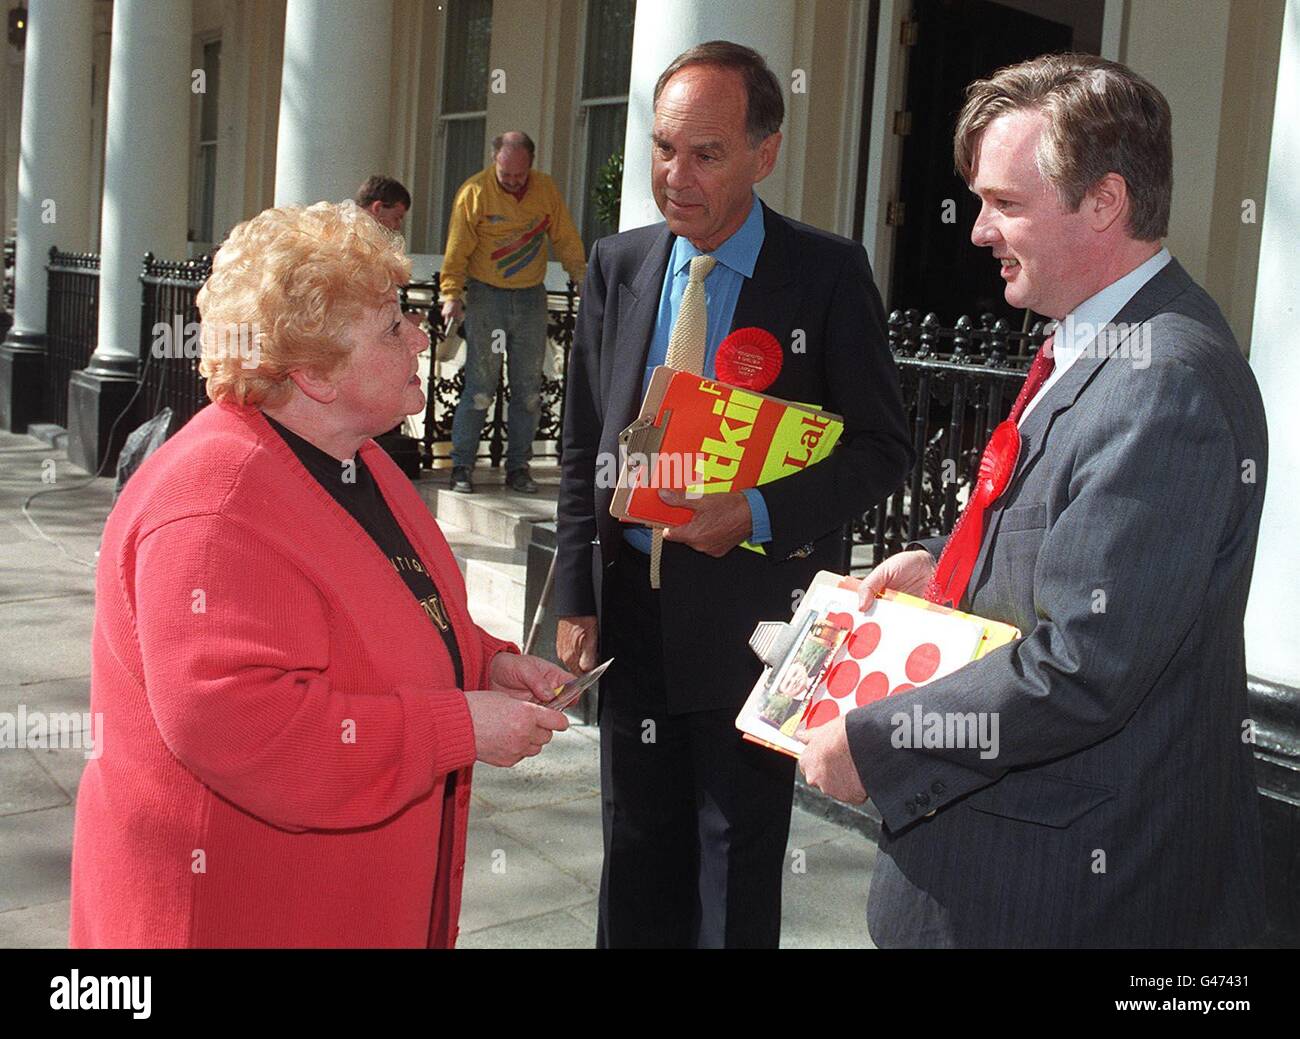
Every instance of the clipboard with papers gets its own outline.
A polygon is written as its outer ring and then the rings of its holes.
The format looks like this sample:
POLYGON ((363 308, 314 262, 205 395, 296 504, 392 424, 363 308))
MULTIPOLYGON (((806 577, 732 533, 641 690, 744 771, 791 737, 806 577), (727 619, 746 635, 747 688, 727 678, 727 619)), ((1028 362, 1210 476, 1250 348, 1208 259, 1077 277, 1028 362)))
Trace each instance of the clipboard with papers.
MULTIPOLYGON (((683 490, 688 497, 750 489, 797 473, 829 456, 843 431, 843 418, 810 405, 795 403, 661 365, 654 370, 637 419, 620 434, 621 466, 610 510, 615 519, 657 527, 671 527, 689 522, 691 510, 665 503, 658 497, 661 489, 683 490)), ((746 541, 743 547, 762 551, 746 541)))
POLYGON ((904 593, 887 589, 864 609, 859 605, 861 579, 822 571, 806 591, 792 620, 759 623, 749 642, 765 669, 735 721, 744 739, 798 758, 812 731, 854 709, 887 697, 900 696, 900 704, 907 704, 907 693, 945 676, 1022 637, 1014 626, 938 605, 904 593))

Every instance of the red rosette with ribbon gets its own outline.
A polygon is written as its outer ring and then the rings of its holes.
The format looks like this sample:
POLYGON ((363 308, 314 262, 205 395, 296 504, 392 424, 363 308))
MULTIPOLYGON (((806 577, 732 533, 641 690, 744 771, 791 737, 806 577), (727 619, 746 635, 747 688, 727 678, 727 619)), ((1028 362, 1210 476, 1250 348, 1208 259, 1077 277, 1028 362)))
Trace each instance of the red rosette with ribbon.
POLYGON ((783 352, 775 336, 764 329, 752 326, 733 330, 719 345, 715 363, 716 378, 721 382, 757 392, 767 389, 779 375, 783 362, 783 352))
POLYGON ((1020 438, 1017 423, 1006 419, 995 428, 981 457, 975 490, 985 506, 992 504, 1006 489, 1017 462, 1020 449, 1020 438))

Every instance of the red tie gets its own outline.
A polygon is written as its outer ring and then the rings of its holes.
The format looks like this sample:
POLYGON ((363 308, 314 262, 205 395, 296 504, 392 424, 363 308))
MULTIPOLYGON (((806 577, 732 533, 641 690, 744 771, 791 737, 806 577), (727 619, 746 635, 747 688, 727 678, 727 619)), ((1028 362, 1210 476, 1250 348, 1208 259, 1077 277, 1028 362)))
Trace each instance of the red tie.
POLYGON ((1033 399, 1054 370, 1054 334, 1045 340, 1033 361, 1021 390, 1013 404, 1009 417, 1010 422, 1018 422, 1024 410, 1033 399))
POLYGON ((942 552, 925 596, 928 601, 958 608, 970 579, 982 544, 984 511, 1002 494, 1009 482, 1019 454, 1020 440, 1017 424, 1025 409, 1038 393, 1054 369, 1053 336, 1048 336, 1034 360, 1008 417, 993 432, 982 456, 977 477, 967 503, 942 552))

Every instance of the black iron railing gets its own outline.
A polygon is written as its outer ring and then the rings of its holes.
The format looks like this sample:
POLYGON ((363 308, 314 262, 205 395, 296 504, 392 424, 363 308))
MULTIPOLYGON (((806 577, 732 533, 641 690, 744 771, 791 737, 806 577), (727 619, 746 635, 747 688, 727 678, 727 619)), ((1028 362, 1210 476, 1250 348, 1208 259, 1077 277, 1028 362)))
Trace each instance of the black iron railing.
POLYGON ((72 372, 87 368, 97 340, 100 281, 100 258, 98 254, 61 252, 54 246, 49 251, 47 294, 47 349, 44 373, 44 412, 55 424, 66 427, 68 414, 68 385, 72 372))
POLYGON ((854 545, 870 545, 871 566, 913 541, 950 532, 976 473, 983 448, 996 424, 1006 417, 1045 333, 1040 322, 1027 331, 1013 331, 1006 321, 985 315, 976 320, 963 316, 952 326, 942 326, 937 316, 910 310, 889 315, 889 344, 896 361, 917 460, 903 487, 851 525, 846 537, 845 568, 850 566, 854 545))
MULTIPOLYGON (((4 239, 3 248, 3 282, 0 291, 0 314, 8 315, 9 319, 5 327, 12 324, 12 317, 14 306, 14 286, 16 274, 15 268, 16 262, 16 241, 12 238, 4 239)), ((0 317, 0 322, 4 321, 4 317, 0 317)))
MULTIPOLYGON (((450 376, 437 375, 437 348, 445 341, 438 296, 437 275, 431 282, 414 282, 403 291, 402 303, 405 310, 423 314, 433 348, 426 394, 427 399, 422 442, 422 460, 426 468, 432 467, 436 445, 449 445, 455 409, 463 392, 465 379, 463 365, 450 376)), ((558 457, 563 423, 564 383, 576 319, 578 296, 574 284, 570 281, 563 292, 547 292, 547 339, 559 345, 560 361, 555 377, 544 376, 542 381, 539 422, 534 441, 552 445, 536 452, 535 457, 558 457)), ((509 391, 504 364, 496 392, 485 423, 479 458, 494 467, 500 466, 506 450, 509 391)))
POLYGON ((173 408, 171 432, 178 430, 208 402, 203 380, 198 373, 199 347, 199 317, 195 302, 196 295, 211 271, 211 258, 206 256, 180 261, 159 260, 151 253, 145 253, 141 272, 142 300, 140 343, 142 420, 155 415, 164 405, 173 408))
MULTIPOLYGON (((184 261, 162 261, 147 253, 142 274, 141 360, 145 386, 142 395, 147 418, 165 405, 173 407, 173 433, 207 403, 203 382, 197 371, 197 341, 192 335, 200 320, 194 300, 211 269, 210 256, 184 261)), ((539 457, 557 456, 562 425, 565 371, 576 318, 577 294, 571 282, 565 292, 548 294, 548 337, 560 345, 562 362, 555 378, 543 378, 541 410, 536 440, 554 445, 539 452, 539 457)), ((463 368, 448 377, 438 376, 435 358, 431 357, 422 452, 422 465, 432 467, 436 445, 450 445, 452 417, 464 383, 463 368)), ((438 299, 438 281, 436 273, 432 280, 411 282, 399 291, 403 311, 418 315, 435 351, 445 338, 438 299)), ((496 467, 504 456, 506 437, 506 408, 510 395, 503 371, 484 433, 485 449, 481 456, 496 467)))

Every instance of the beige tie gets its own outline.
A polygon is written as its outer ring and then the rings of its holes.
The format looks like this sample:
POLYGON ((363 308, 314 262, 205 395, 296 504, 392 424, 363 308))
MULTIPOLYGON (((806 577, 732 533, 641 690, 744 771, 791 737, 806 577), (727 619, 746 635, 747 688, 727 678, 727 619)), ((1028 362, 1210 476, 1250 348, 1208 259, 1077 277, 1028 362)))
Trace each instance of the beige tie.
MULTIPOLYGON (((676 320, 671 331, 665 364, 669 367, 702 376, 706 350, 707 328, 707 311, 704 281, 716 264, 715 257, 700 254, 691 260, 688 282, 683 294, 676 320)), ((650 560, 650 581, 652 589, 659 589, 663 536, 662 528, 653 530, 650 560)))

